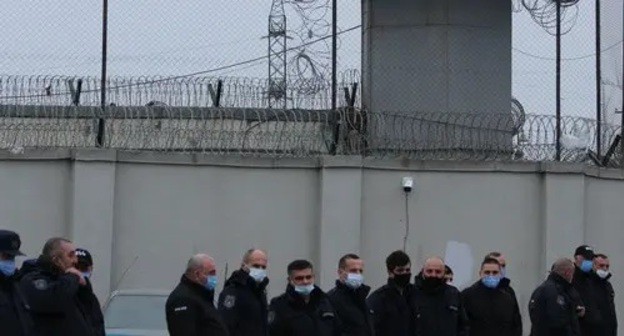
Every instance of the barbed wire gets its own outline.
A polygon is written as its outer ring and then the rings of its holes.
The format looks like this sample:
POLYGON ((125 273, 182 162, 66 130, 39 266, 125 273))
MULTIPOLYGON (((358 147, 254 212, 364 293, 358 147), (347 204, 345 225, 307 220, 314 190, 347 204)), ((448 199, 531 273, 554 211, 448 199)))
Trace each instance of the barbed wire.
POLYGON ((534 21, 540 25, 545 31, 552 35, 556 35, 557 17, 557 2, 559 2, 561 6, 561 34, 567 34, 575 25, 577 20, 579 11, 578 6, 579 0, 521 0, 523 8, 526 9, 534 21))
MULTIPOLYGON (((104 112, 98 107, 26 106, 0 106, 0 148, 18 153, 30 148, 90 148, 95 146, 97 120, 104 119, 107 125, 103 147, 117 150, 202 153, 221 155, 232 154, 245 156, 308 157, 330 154, 333 147, 338 155, 359 155, 367 157, 386 158, 399 157, 422 160, 523 161, 535 162, 555 160, 555 138, 556 120, 554 116, 526 115, 521 121, 509 114, 416 113, 412 114, 380 113, 344 107, 337 112, 326 110, 291 110, 175 107, 112 107, 104 112), (339 127, 339 137, 332 137, 337 119, 339 127)), ((587 118, 565 117, 561 119, 562 129, 562 161, 619 166, 622 159, 618 143, 621 137, 621 127, 607 124, 602 124, 602 140, 613 148, 609 157, 597 158, 595 154, 596 122, 587 118)))

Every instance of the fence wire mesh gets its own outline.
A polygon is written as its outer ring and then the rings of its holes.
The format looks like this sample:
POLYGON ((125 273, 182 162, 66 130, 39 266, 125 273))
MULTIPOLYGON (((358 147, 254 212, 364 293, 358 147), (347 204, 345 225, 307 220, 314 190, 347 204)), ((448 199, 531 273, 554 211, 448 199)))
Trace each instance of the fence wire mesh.
MULTIPOLYGON (((349 154, 375 156, 404 156, 433 159, 553 160, 556 128, 554 0, 507 0, 464 16, 476 2, 457 2, 463 23, 473 28, 462 30, 447 29, 454 12, 437 1, 425 8, 415 3, 400 10, 374 1, 336 1, 337 12, 333 12, 333 0, 270 0, 246 2, 215 0, 191 0, 175 2, 161 0, 105 1, 58 0, 53 2, 23 1, 7 5, 0 13, 0 73, 1 149, 96 146, 119 149, 302 156, 324 154, 349 154), (108 2, 107 77, 101 82, 103 2, 108 2), (332 54, 332 14, 337 17, 336 54, 332 54), (106 85, 104 111, 101 107, 102 82, 106 85), (434 23, 421 30, 419 21, 434 23), (330 112, 334 100, 340 112, 330 112)), ((563 3, 562 108, 562 160, 578 162, 617 162, 620 117, 615 113, 622 105, 622 0, 602 1, 602 97, 596 98, 595 2, 567 0, 563 3), (596 157, 598 128, 601 134, 601 157, 596 157), (592 120, 601 112, 602 122, 592 120)))

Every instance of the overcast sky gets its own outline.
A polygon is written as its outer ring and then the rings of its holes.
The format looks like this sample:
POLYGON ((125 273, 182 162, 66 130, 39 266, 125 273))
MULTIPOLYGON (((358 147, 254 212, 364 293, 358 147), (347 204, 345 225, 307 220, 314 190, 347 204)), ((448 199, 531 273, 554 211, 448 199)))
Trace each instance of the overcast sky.
MULTIPOLYGON (((153 0, 109 0, 109 75, 179 75, 212 69, 267 55, 267 21, 271 0, 195 0, 175 1, 153 0)), ((101 6, 99 1, 69 0, 23 0, 5 4, 0 14, 0 74, 32 74, 99 75, 101 42, 101 6)), ((554 114, 555 39, 534 23, 526 11, 514 14, 513 47, 513 94, 522 102, 529 113, 554 114)), ((578 23, 563 41, 565 58, 584 58, 564 62, 563 75, 563 106, 565 114, 593 117, 595 113, 594 1, 580 1, 578 23)), ((355 31, 340 36, 340 70, 360 67, 360 31, 355 31)), ((608 20, 620 24, 606 28, 604 47, 622 40, 622 29, 621 0, 609 0, 604 11, 608 20)), ((339 29, 347 29, 360 24, 360 0, 340 0, 339 29)), ((214 76, 267 77, 267 60, 261 60, 241 67, 209 73, 214 76)), ((606 75, 613 82, 620 81, 621 45, 610 51, 614 56, 604 64, 606 75)), ((617 88, 606 93, 612 97, 609 110, 621 105, 621 90, 617 88)), ((290 29, 295 30, 301 22, 291 6, 287 6, 290 29)), ((327 25, 319 24, 311 29, 317 34, 328 34, 327 25)), ((312 15, 329 19, 329 12, 315 11, 312 15)), ((320 44, 309 48, 312 53, 322 52, 324 47, 320 44)), ((302 42, 294 33, 294 39, 288 42, 292 45, 302 42)), ((328 0, 316 0, 322 4, 328 0)))

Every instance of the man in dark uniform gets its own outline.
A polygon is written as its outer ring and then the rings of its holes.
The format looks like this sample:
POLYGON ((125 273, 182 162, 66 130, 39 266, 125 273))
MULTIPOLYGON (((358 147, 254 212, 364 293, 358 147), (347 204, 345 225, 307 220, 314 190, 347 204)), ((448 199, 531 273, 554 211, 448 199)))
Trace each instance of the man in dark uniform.
POLYGON ((91 281, 91 277, 93 270, 93 260, 92 256, 88 250, 80 248, 76 249, 77 263, 76 268, 82 273, 87 285, 79 288, 78 297, 86 313, 86 317, 88 321, 93 327, 96 332, 96 335, 105 336, 105 329, 104 320, 99 301, 94 293, 91 281))
POLYGON ((603 254, 596 254, 594 261, 594 268, 596 276, 593 278, 594 284, 597 294, 597 307, 602 317, 603 326, 602 331, 604 336, 617 336, 617 318, 614 299, 615 297, 614 289, 609 281, 612 275, 610 272, 610 262, 607 256, 603 254))
POLYGON ((575 291, 571 284, 574 276, 575 266, 571 260, 567 259, 559 259, 553 264, 551 272, 547 279, 532 294, 529 305, 529 312, 532 325, 531 328, 531 336, 575 336, 580 335, 577 312, 580 308, 575 300, 575 291))
POLYGON ((339 336, 341 331, 337 316, 326 294, 318 287, 313 284, 315 279, 312 264, 306 260, 295 260, 288 265, 288 285, 285 293, 271 300, 269 311, 269 336, 339 336))
POLYGON ((601 314, 597 307, 598 293, 597 293, 592 280, 595 276, 593 268, 593 260, 595 255, 593 249, 587 245, 581 245, 575 251, 575 272, 572 284, 577 293, 581 301, 576 303, 584 308, 579 313, 579 322, 582 336, 591 336, 602 335, 602 331, 603 323, 601 314))
POLYGON ((491 258, 496 259, 499 263, 501 267, 501 277, 500 282, 498 288, 506 292, 511 295, 514 301, 518 311, 520 311, 518 302, 517 297, 515 291, 511 285, 511 281, 508 276, 507 271, 507 262, 505 256, 500 252, 495 251, 489 253, 485 258, 491 258))
POLYGON ((17 270, 15 260, 16 256, 25 254, 20 252, 21 242, 19 235, 12 231, 4 230, 0 230, 0 326, 1 334, 5 336, 26 336, 31 335, 32 329, 32 322, 28 311, 28 307, 19 289, 16 279, 16 272, 17 270))
POLYGON ((45 244, 41 255, 37 260, 35 266, 31 265, 23 275, 20 281, 20 287, 30 308, 36 335, 45 336, 93 336, 98 335, 94 328, 85 317, 87 313, 80 301, 78 294, 87 284, 81 272, 75 268, 77 262, 74 244, 65 238, 51 238, 45 244))
POLYGON ((510 336, 522 336, 522 321, 515 297, 499 287, 502 278, 500 262, 493 258, 487 258, 482 262, 479 274, 480 280, 462 292, 462 299, 468 320, 470 331, 470 336, 497 336, 501 335, 510 336))
POLYGON ((188 261, 186 270, 180 282, 168 298, 166 304, 166 316, 168 329, 170 336, 202 336, 206 335, 217 336, 228 336, 229 332, 214 304, 214 291, 217 285, 216 266, 214 260, 206 254, 197 254, 188 261))
POLYGON ((421 272, 416 278, 410 302, 415 318, 415 334, 421 336, 463 336, 468 335, 466 314, 462 304, 458 289, 447 284, 444 278, 445 268, 444 262, 441 258, 435 257, 427 259, 421 272))
POLYGON ((411 269, 411 262, 409 256, 402 251, 395 251, 386 258, 386 267, 388 275, 387 284, 374 291, 367 300, 367 304, 373 316, 374 331, 376 335, 383 335, 404 336, 413 335, 413 322, 414 316, 410 307, 410 296, 413 289, 410 281, 412 276, 411 269))
POLYGON ((328 296, 341 322, 342 336, 369 336, 373 335, 373 319, 366 303, 366 298, 370 291, 370 287, 364 284, 364 261, 354 254, 348 254, 340 258, 338 265, 338 278, 335 288, 328 292, 328 296))
POLYGON ((231 336, 254 336, 259 335, 263 336, 267 335, 268 329, 267 330, 268 307, 266 295, 266 290, 269 280, 266 275, 266 271, 268 260, 267 255, 264 251, 257 249, 251 249, 244 254, 242 262, 241 269, 234 272, 226 282, 224 288, 219 297, 218 308, 229 330, 231 336))

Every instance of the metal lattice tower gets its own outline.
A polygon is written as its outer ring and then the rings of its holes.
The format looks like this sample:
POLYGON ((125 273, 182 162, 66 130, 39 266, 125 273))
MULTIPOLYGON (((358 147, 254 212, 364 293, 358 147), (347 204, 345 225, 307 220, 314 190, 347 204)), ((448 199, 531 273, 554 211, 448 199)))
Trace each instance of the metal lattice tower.
POLYGON ((269 78, 268 101, 270 108, 287 108, 287 77, 286 73, 287 69, 287 31, 286 16, 284 8, 284 0, 273 0, 271 11, 269 16, 268 33, 269 69, 269 78))

